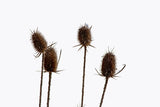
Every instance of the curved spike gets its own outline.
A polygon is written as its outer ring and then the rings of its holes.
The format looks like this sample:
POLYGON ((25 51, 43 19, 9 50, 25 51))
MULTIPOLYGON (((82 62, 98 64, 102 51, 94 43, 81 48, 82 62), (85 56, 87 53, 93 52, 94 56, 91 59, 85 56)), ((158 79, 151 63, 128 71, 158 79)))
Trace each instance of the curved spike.
POLYGON ((92 24, 89 29, 91 30, 92 26, 92 24))
POLYGON ((94 48, 96 47, 92 45, 88 45, 90 46, 94 48))
POLYGON ((36 29, 36 33, 38 30, 38 26, 36 29))
POLYGON ((82 44, 77 45, 73 46, 74 47, 80 46, 82 44))
POLYGON ((35 32, 33 31, 30 29, 29 29, 32 34, 35 32))
POLYGON ((56 42, 51 44, 46 48, 49 48, 56 44, 56 42))
POLYGON ((118 72, 115 74, 113 75, 115 76, 121 72, 122 70, 123 72, 123 70, 126 66, 126 64, 124 64, 123 68, 118 72))
POLYGON ((100 74, 96 68, 95 69, 98 74, 98 75, 103 76, 101 73, 100 74))
POLYGON ((41 53, 37 53, 37 55, 34 55, 36 59, 37 58, 41 55, 41 53))
POLYGON ((55 72, 53 73, 60 74, 58 73, 64 70, 62 70, 58 70, 55 72))
POLYGON ((83 46, 83 45, 77 50, 79 51, 83 46))
POLYGON ((61 57, 62 49, 60 51, 59 57, 57 62, 57 66, 58 65, 61 57))

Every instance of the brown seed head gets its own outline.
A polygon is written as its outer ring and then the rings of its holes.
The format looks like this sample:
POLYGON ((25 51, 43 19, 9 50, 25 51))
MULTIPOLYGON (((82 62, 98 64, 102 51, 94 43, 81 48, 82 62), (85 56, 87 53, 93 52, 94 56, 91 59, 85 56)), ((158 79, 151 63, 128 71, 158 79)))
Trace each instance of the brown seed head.
POLYGON ((90 31, 91 27, 90 29, 86 23, 85 25, 79 28, 78 33, 78 39, 80 43, 80 45, 85 46, 89 46, 91 42, 91 32, 90 31))
POLYGON ((115 75, 116 66, 116 62, 115 55, 111 52, 107 52, 109 53, 106 53, 102 61, 102 65, 101 70, 102 75, 106 77, 114 77, 115 75))
POLYGON ((45 52, 44 59, 44 67, 47 72, 56 72, 57 68, 57 55, 55 49, 52 47, 48 47, 45 52))
POLYGON ((33 31, 31 38, 33 45, 36 51, 40 53, 43 53, 47 47, 47 43, 42 34, 37 30, 35 31, 33 31))

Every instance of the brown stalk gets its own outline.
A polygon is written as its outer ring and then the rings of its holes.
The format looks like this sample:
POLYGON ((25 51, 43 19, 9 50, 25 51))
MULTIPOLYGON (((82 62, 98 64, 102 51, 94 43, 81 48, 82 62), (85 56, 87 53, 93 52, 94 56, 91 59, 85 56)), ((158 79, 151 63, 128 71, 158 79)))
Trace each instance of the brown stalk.
POLYGON ((39 102, 39 107, 41 107, 41 102, 42 94, 42 90, 43 78, 43 69, 44 57, 44 53, 42 53, 42 59, 41 72, 41 76, 40 85, 40 89, 39 102))
POLYGON ((83 107, 83 103, 84 95, 84 91, 85 77, 85 72, 86 58, 86 52, 87 50, 85 45, 84 47, 84 60, 83 67, 83 71, 82 84, 82 89, 81 102, 81 107, 83 107))
POLYGON ((56 71, 58 63, 57 62, 57 55, 55 49, 50 46, 50 47, 47 48, 45 52, 44 65, 44 67, 47 73, 48 71, 49 75, 48 88, 47 103, 47 107, 49 107, 50 96, 50 92, 51 82, 52 72, 55 72, 56 74, 57 69, 56 71))
POLYGON ((48 90, 47 103, 47 107, 49 107, 50 94, 50 90, 51 82, 52 72, 49 72, 49 77, 48 86, 48 90))
POLYGON ((105 85, 104 86, 103 93, 101 99, 100 106, 98 107, 102 107, 102 105, 105 93, 107 87, 108 79, 110 79, 106 77, 105 85))

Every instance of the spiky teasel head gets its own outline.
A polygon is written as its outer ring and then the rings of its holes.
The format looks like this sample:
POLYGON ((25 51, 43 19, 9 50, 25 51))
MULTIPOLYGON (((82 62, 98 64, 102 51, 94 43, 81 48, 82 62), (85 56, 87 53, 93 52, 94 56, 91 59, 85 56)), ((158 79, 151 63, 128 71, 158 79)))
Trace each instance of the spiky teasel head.
POLYGON ((103 76, 108 77, 114 77, 116 68, 116 60, 115 55, 111 52, 109 52, 105 54, 103 58, 102 63, 101 72, 103 76))
POLYGON ((81 46, 80 49, 83 47, 91 46, 94 47, 90 44, 92 40, 91 33, 91 27, 87 27, 89 26, 86 24, 85 25, 79 28, 78 33, 78 40, 80 44, 76 46, 82 45, 81 46))
POLYGON ((57 70, 57 64, 58 66, 57 61, 57 56, 56 52, 54 48, 50 46, 51 47, 49 47, 45 50, 44 59, 44 67, 47 72, 56 72, 57 70))
POLYGON ((35 49, 39 54, 43 53, 47 47, 47 42, 41 33, 37 30, 35 31, 33 31, 31 37, 32 42, 35 49))
POLYGON ((112 78, 116 77, 116 75, 120 73, 126 66, 126 65, 125 63, 123 67, 120 71, 116 72, 117 67, 116 69, 116 59, 114 54, 112 53, 114 52, 107 52, 104 56, 102 61, 101 72, 100 74, 98 71, 97 71, 100 76, 103 76, 107 78, 111 77, 112 78))

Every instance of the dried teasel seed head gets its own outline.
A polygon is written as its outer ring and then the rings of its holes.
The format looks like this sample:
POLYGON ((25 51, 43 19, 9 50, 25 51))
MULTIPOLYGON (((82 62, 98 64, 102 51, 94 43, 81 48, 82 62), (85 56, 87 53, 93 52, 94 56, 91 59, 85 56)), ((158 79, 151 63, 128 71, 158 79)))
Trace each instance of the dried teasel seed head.
POLYGON ((103 58, 102 63, 101 72, 103 76, 108 77, 114 77, 115 76, 116 64, 116 60, 115 55, 111 52, 109 52, 105 54, 103 58))
POLYGON ((57 55, 55 49, 53 47, 49 47, 45 50, 44 59, 44 67, 47 72, 56 72, 57 68, 57 64, 58 66, 57 61, 57 55))
POLYGON ((45 39, 41 33, 37 30, 35 31, 33 31, 31 37, 32 42, 34 47, 37 52, 42 53, 44 52, 47 47, 47 43, 45 39))
POLYGON ((85 46, 89 46, 92 40, 91 39, 91 30, 90 32, 91 28, 90 26, 90 29, 86 23, 85 25, 79 28, 78 33, 78 39, 80 43, 80 45, 85 46))

